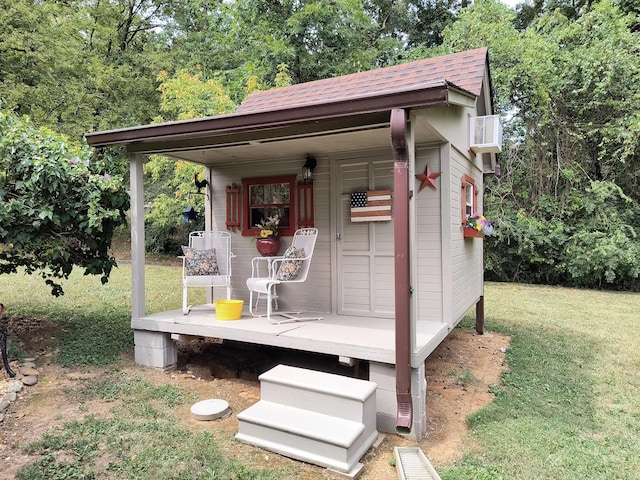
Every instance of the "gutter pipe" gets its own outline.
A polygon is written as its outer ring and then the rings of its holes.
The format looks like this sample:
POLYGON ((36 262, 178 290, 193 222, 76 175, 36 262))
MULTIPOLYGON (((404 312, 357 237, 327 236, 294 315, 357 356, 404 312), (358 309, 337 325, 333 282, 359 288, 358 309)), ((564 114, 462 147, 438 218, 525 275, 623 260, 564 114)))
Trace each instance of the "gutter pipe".
POLYGON ((406 434, 410 433, 413 420, 413 410, 410 379, 411 371, 410 359, 411 347, 410 306, 410 269, 409 246, 409 154, 407 136, 407 126, 406 113, 404 109, 392 109, 390 118, 391 136, 394 164, 394 262, 395 284, 395 306, 396 388, 397 410, 396 429, 398 433, 406 434))

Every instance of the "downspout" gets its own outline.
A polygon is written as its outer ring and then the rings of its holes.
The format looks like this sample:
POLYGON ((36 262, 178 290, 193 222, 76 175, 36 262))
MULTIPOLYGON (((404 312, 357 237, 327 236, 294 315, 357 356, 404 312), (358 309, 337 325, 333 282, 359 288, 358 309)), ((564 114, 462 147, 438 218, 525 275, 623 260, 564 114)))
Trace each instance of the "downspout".
POLYGON ((390 118, 391 136, 394 164, 394 261, 395 283, 395 345, 397 417, 396 422, 396 430, 400 433, 407 434, 411 432, 413 412, 410 377, 411 373, 410 357, 411 349, 410 300, 409 216, 409 153, 408 149, 406 113, 404 109, 392 109, 390 118))

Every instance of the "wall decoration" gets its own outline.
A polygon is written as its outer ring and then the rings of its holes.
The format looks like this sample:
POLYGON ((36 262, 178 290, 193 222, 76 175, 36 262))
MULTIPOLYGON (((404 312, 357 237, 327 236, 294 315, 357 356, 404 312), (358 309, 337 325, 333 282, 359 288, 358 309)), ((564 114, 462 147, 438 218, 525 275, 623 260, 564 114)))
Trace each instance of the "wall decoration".
POLYGON ((296 215, 297 217, 296 222, 297 228, 309 228, 314 227, 314 197, 313 182, 309 183, 299 183, 296 187, 296 215))
POLYGON ((389 221, 392 219, 391 210, 391 190, 376 190, 370 191, 353 192, 351 195, 350 210, 352 222, 389 221))
POLYGON ((227 230, 234 232, 240 229, 240 186, 234 183, 231 185, 226 187, 226 222, 225 222, 227 230))
POLYGON ((431 172, 429 165, 427 165, 425 169, 425 173, 421 174, 415 174, 416 179, 420 180, 421 184, 419 190, 420 191, 427 186, 429 186, 437 190, 437 186, 435 181, 440 175, 441 177, 442 172, 431 172))

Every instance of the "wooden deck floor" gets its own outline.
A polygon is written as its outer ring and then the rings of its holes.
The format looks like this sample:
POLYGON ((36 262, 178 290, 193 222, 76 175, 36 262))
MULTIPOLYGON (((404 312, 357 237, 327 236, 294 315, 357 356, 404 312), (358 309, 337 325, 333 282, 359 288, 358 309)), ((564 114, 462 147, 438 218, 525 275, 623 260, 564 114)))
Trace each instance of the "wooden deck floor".
MULTIPOLYGON (((355 316, 347 316, 318 312, 304 312, 298 316, 323 316, 321 320, 286 323, 275 325, 270 324, 265 318, 251 316, 246 308, 240 320, 217 320, 213 304, 194 307, 188 315, 183 315, 181 310, 161 312, 132 320, 132 328, 140 330, 157 331, 178 334, 217 338, 348 357, 390 364, 395 364, 395 346, 394 321, 389 319, 355 316)), ((412 357, 412 366, 417 367, 441 342, 449 332, 447 323, 431 322, 417 322, 417 344, 412 357)))

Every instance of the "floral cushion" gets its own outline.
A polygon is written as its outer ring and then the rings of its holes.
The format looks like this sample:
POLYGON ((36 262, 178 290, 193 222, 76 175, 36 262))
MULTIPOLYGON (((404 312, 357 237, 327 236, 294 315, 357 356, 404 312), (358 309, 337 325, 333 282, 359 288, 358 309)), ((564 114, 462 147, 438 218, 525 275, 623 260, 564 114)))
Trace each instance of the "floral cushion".
POLYGON ((182 246, 182 249, 184 254, 187 273, 188 276, 213 275, 218 275, 220 274, 217 260, 216 249, 198 249, 182 246))
POLYGON ((286 259, 282 261, 276 275, 276 280, 285 281, 290 281, 296 279, 300 270, 303 265, 303 261, 294 259, 301 259, 305 257, 305 253, 303 249, 298 249, 291 246, 285 250, 283 257, 286 259))

